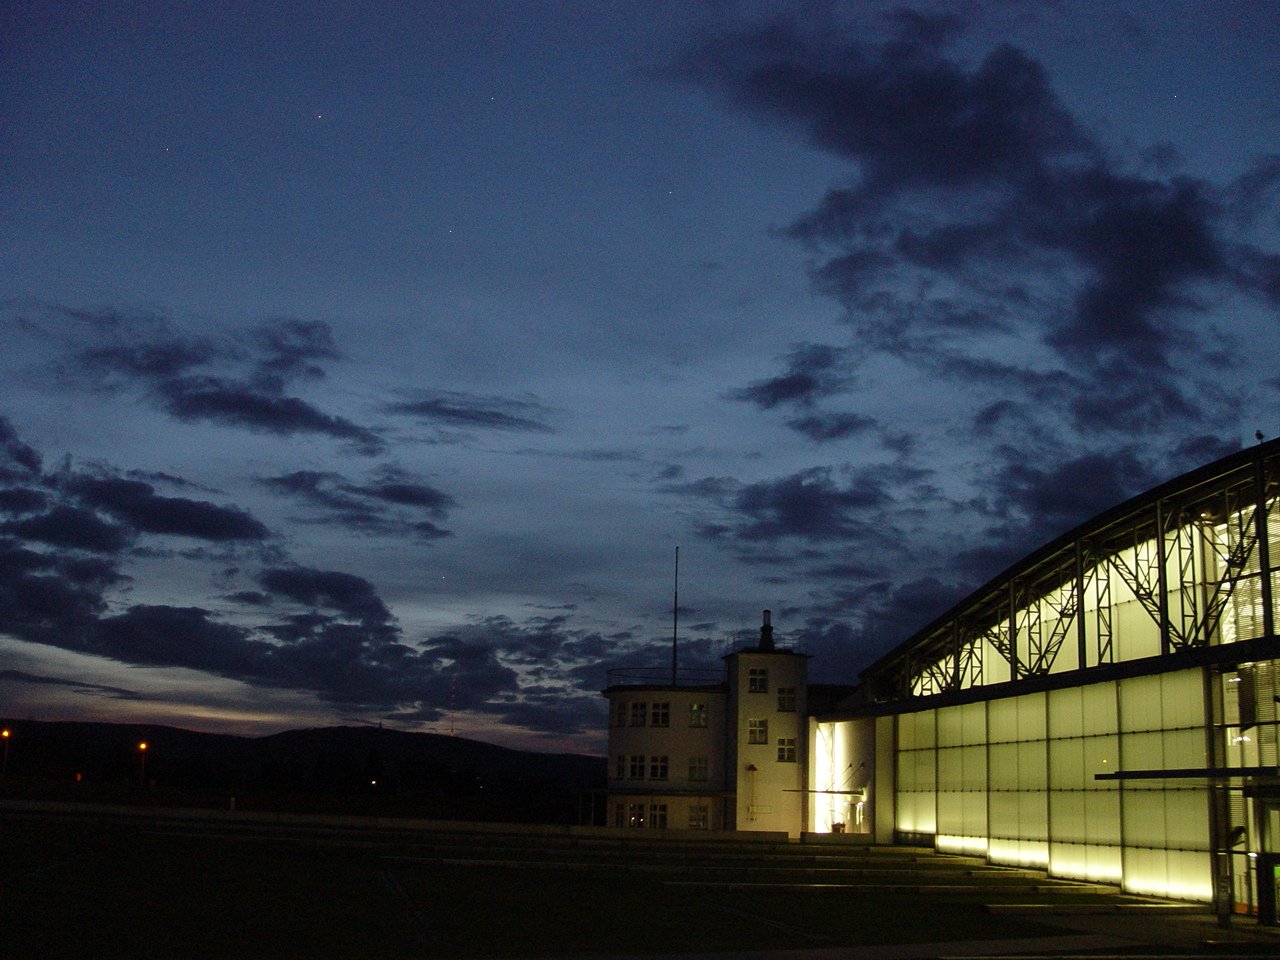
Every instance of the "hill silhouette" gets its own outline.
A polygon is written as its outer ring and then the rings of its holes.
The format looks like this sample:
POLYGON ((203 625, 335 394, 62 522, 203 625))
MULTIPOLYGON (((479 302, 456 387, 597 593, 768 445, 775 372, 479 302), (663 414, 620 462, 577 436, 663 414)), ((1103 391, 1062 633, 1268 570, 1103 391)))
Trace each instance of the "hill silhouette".
POLYGON ((358 726, 341 726, 287 731, 258 738, 206 733, 159 725, 82 722, 7 721, 13 732, 3 794, 12 797, 156 804, 266 810, 512 822, 574 823, 589 820, 591 792, 604 787, 607 761, 599 757, 522 751, 459 737, 358 726), (138 743, 148 743, 144 762, 138 743))

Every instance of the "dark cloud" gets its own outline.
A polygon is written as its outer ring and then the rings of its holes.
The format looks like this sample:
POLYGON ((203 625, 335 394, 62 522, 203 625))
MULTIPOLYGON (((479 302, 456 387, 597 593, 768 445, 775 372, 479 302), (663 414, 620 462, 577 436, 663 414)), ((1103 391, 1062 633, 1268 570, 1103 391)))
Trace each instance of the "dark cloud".
POLYGON ((963 599, 972 588, 927 575, 897 583, 881 580, 844 588, 834 593, 831 603, 816 606, 795 633, 804 650, 811 654, 825 677, 847 682, 854 672, 888 651, 963 599))
POLYGON ((39 491, 21 487, 5 489, 0 489, 0 511, 12 514, 30 513, 43 508, 48 502, 48 497, 39 491))
POLYGON ((829 468, 812 468, 775 480, 758 482, 744 486, 732 497, 732 509, 739 516, 732 528, 734 537, 750 541, 772 541, 791 537, 814 541, 859 537, 868 533, 876 515, 888 507, 892 501, 883 479, 867 472, 849 477, 844 483, 834 477, 829 468))
POLYGON ((102 595, 104 589, 120 578, 109 560, 88 565, 80 558, 29 549, 14 541, 0 539, 0 632, 26 641, 80 649, 86 646, 92 625, 105 606, 102 595))
POLYGON ((107 309, 92 311, 56 306, 52 311, 87 326, 99 342, 74 349, 64 375, 73 383, 121 390, 140 385, 158 407, 180 421, 213 423, 283 436, 319 434, 345 442, 362 455, 377 455, 384 447, 381 437, 373 430, 324 411, 285 390, 292 380, 323 378, 324 372, 316 361, 339 359, 328 325, 316 321, 276 320, 217 338, 190 335, 164 316, 107 309))
POLYGON ((1280 154, 1269 154, 1256 159, 1248 170, 1227 187, 1224 193, 1224 202, 1228 212, 1239 228, 1246 229, 1256 226, 1268 213, 1275 222, 1277 207, 1280 203, 1280 154))
POLYGON ((322 512, 312 522, 331 523, 363 533, 384 533, 409 532, 420 539, 432 540, 450 536, 450 532, 434 522, 445 519, 457 502, 449 495, 414 476, 392 468, 384 468, 365 483, 352 482, 334 472, 300 471, 262 479, 263 485, 278 493, 295 498, 322 512))
POLYGON ((607 710, 602 699, 597 696, 566 697, 563 692, 556 691, 540 696, 523 692, 519 701, 498 708, 498 717, 501 721, 546 735, 569 735, 598 732, 607 722, 607 710))
POLYGON ((1203 435, 1184 439, 1173 448, 1169 459, 1179 474, 1195 467, 1227 456, 1241 449, 1239 441, 1229 441, 1213 435, 1203 435))
POLYGON ((285 318, 256 327, 250 334, 251 340, 259 349, 258 371, 260 375, 269 374, 288 380, 297 377, 319 379, 325 376, 324 370, 314 360, 338 360, 340 356, 328 325, 319 321, 307 321, 285 318))
POLYGON ((264 681, 278 678, 271 661, 272 646, 262 641, 253 639, 247 629, 219 622, 206 610, 196 607, 178 607, 166 605, 134 605, 123 613, 101 618, 94 626, 90 648, 92 652, 128 663, 192 668, 239 679, 264 681))
POLYGON ((149 699, 138 692, 122 688, 76 680, 29 673, 16 670, 0 670, 0 682, 6 681, 34 685, 65 686, 78 693, 104 696, 114 699, 137 701, 149 699))
POLYGON ((7 418, 0 416, 0 480, 21 481, 40 475, 42 458, 33 448, 19 440, 11 423, 7 418))
MULTIPOLYGON (((1138 382, 1161 397, 1140 406, 1138 425, 1166 427, 1204 419, 1203 405, 1190 404, 1183 382, 1210 352, 1195 338, 1195 319, 1207 297, 1240 292, 1261 299, 1280 297, 1280 260, 1229 233, 1280 193, 1280 162, 1269 156, 1226 190, 1188 176, 1161 178, 1131 173, 1080 125, 1055 94, 1041 65, 1021 51, 1001 46, 970 67, 946 51, 959 23, 914 13, 894 15, 887 40, 829 17, 819 26, 777 21, 764 28, 714 36, 697 47, 681 65, 684 75, 727 95, 742 108, 800 131, 813 145, 850 161, 854 182, 831 189, 814 210, 796 220, 788 232, 815 251, 815 281, 845 304, 860 357, 880 352, 941 372, 950 358, 975 358, 1002 336, 1050 349, 1076 430, 1121 429, 1129 403, 1102 400, 1117 384, 1138 382)), ((810 402, 812 385, 797 371, 749 387, 738 396, 766 408, 782 402, 810 402)), ((949 381, 970 387, 951 368, 949 381)))
POLYGON ((547 422, 552 410, 533 399, 483 396, 451 391, 418 391, 412 398, 388 405, 388 412, 411 416, 422 421, 448 427, 522 432, 549 433, 555 432, 547 422))
POLYGON ((842 351, 832 347, 814 343, 796 346, 789 355, 787 372, 777 377, 759 381, 747 387, 734 391, 729 395, 733 399, 753 404, 766 410, 785 404, 808 407, 818 399, 839 392, 845 385, 847 378, 841 371, 842 351))
POLYGON ((104 521, 91 511, 59 504, 42 514, 0 524, 0 532, 27 540, 32 540, 57 547, 105 553, 116 553, 124 549, 131 541, 130 531, 125 527, 104 521))
POLYGON ((813 414, 785 421, 789 427, 819 443, 828 442, 866 433, 874 429, 877 423, 870 418, 848 413, 828 413, 826 414, 813 414))
POLYGON ((398 479, 393 476, 384 478, 366 485, 354 485, 349 488, 352 492, 377 500, 392 504, 417 508, 436 518, 443 518, 449 509, 456 505, 453 498, 439 490, 424 483, 413 482, 403 479, 398 479))
POLYGON ((151 485, 141 481, 109 476, 96 477, 81 474, 67 477, 62 480, 62 487, 86 506, 103 511, 140 532, 184 536, 213 541, 263 540, 270 534, 267 528, 245 511, 220 506, 203 501, 157 495, 151 485))
POLYGON ((954 575, 963 575, 973 587, 994 576, 1021 557, 1107 509, 1155 485, 1162 477, 1132 448, 1119 448, 1100 453, 1083 455, 1043 466, 1028 460, 1023 450, 1002 446, 986 477, 980 497, 966 506, 989 521, 964 548, 956 551, 950 562, 954 575))
POLYGON ((325 571, 302 567, 265 569, 258 578, 263 588, 272 594, 285 597, 302 604, 332 608, 368 625, 382 625, 391 622, 391 614, 378 596, 372 584, 358 576, 336 571, 325 571))
POLYGON ((300 434, 319 434, 345 441, 362 454, 373 455, 383 451, 383 441, 375 432, 343 418, 327 414, 307 402, 296 397, 284 395, 275 383, 253 383, 214 377, 182 377, 165 381, 155 389, 163 408, 175 418, 187 422, 211 422, 285 436, 300 434))

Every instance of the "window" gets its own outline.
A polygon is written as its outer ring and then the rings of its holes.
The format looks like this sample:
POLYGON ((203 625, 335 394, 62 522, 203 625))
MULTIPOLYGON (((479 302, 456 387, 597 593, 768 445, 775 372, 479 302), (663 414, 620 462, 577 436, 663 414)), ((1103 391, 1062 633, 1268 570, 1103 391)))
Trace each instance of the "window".
POLYGON ((748 719, 748 744, 767 744, 769 741, 768 734, 767 719, 748 719))
POLYGON ((615 827, 623 827, 627 826, 627 816, 626 805, 622 803, 617 803, 615 810, 615 827))
POLYGON ((796 688, 792 687, 779 687, 777 690, 777 710, 780 712, 795 712, 796 708, 796 688))
POLYGON ((658 829, 667 829, 667 804, 663 803, 655 803, 649 805, 649 824, 651 828, 658 829))
POLYGON ((653 703, 651 708, 650 719, 650 726, 657 727, 669 727, 670 703, 653 703))
POLYGON ((645 823, 645 805, 642 803, 630 803, 628 806, 628 827, 643 827, 645 823))
POLYGON ((777 741, 777 758, 778 762, 796 762, 796 738, 779 738, 777 741))
POLYGON ((644 727, 646 724, 646 703, 642 702, 635 702, 630 704, 630 726, 635 727, 644 727))
POLYGON ((748 692, 753 693, 768 693, 768 672, 766 668, 748 668, 748 692))
POLYGON ((692 782, 704 782, 708 780, 708 762, 705 756, 698 757, 690 757, 688 767, 688 780, 692 782))
POLYGON ((643 779, 645 774, 645 757, 642 755, 634 755, 630 757, 629 779, 643 779))
POLYGON ((668 756, 650 756, 649 778, 655 780, 668 780, 668 756))
POLYGON ((617 755, 616 759, 615 776, 616 779, 622 779, 626 776, 627 768, 626 755, 617 755))
POLYGON ((706 728, 708 725, 708 708, 706 703, 691 703, 689 715, 689 727, 694 728, 706 728))
POLYGON ((614 706, 614 718, 613 723, 615 727, 624 727, 627 723, 627 718, 628 704, 624 701, 617 701, 614 706))
POLYGON ((709 813, 707 804, 694 804, 689 806, 689 821, 688 825, 690 829, 698 829, 705 830, 709 828, 709 813))

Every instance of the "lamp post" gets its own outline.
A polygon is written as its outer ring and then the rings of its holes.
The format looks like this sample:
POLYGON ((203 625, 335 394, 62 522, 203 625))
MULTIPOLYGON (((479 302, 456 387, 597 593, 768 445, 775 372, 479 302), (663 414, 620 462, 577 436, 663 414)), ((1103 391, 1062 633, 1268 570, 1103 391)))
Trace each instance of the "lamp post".
POLYGON ((146 784, 145 772, 148 744, 145 740, 138 744, 138 748, 140 756, 140 783, 144 788, 146 784))
POLYGON ((0 737, 3 741, 3 760, 0 764, 0 780, 3 780, 7 772, 7 766, 9 751, 11 732, 8 728, 4 728, 0 733, 0 737))

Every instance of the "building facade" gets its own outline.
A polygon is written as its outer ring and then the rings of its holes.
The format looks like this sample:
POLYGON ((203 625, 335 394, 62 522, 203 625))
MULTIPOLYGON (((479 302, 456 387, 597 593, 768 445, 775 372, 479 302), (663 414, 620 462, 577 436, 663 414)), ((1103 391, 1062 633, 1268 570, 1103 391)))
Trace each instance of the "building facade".
MULTIPOLYGON (((1111 882, 1131 892, 1213 902, 1220 911, 1253 912, 1274 920, 1280 845, 1280 774, 1277 741, 1280 652, 1274 630, 1280 571, 1280 444, 1274 441, 1218 461, 1126 502, 1040 549, 987 584, 862 673, 868 702, 859 709, 812 720, 815 756, 810 778, 815 788, 838 782, 841 765, 866 763, 873 829, 878 840, 928 841, 941 850, 981 854, 992 863, 1041 867, 1052 875, 1111 882)), ((821 831, 826 808, 814 802, 811 823, 821 831)))
POLYGON ((653 684, 641 672, 619 671, 604 693, 610 704, 608 804, 608 821, 616 827, 660 829, 765 830, 799 834, 805 825, 804 789, 807 765, 807 657, 791 650, 775 648, 769 611, 765 611, 759 644, 727 654, 723 681, 653 684))
MULTIPOLYGON (((927 843, 942 851, 981 855, 991 863, 1040 867, 1054 876, 1111 882, 1129 892, 1211 902, 1219 912, 1251 913, 1275 923, 1280 889, 1280 650, 1275 631, 1280 590, 1280 441, 1272 441, 1204 466, 1102 514, 1024 558, 862 672, 860 694, 832 707, 806 683, 805 658, 765 643, 729 655, 721 691, 722 764, 714 760, 718 732, 702 743, 722 799, 720 819, 708 819, 708 828, 861 833, 879 843, 927 843)), ((630 728, 611 728, 611 753, 624 755, 630 728)), ((630 694, 620 685, 606 691, 615 710, 630 694)), ((627 786, 619 775, 610 791, 627 786)))

